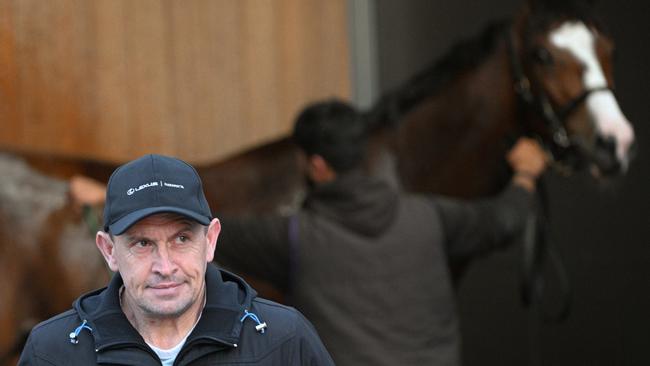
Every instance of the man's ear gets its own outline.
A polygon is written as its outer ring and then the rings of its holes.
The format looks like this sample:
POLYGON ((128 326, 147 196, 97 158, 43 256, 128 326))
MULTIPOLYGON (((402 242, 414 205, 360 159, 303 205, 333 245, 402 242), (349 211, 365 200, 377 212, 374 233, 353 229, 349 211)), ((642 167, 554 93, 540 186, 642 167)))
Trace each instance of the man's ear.
POLYGON ((308 174, 311 180, 316 183, 324 183, 332 181, 336 178, 336 172, 324 158, 321 155, 315 154, 307 157, 307 168, 308 174))
POLYGON ((96 236, 96 244, 100 252, 101 252, 109 267, 113 272, 118 272, 118 267, 117 262, 115 258, 114 251, 115 245, 109 234, 103 231, 99 231, 96 236))
POLYGON ((211 262, 214 257, 214 252, 216 247, 216 243, 221 229, 220 221, 215 217, 209 224, 206 236, 207 242, 206 262, 211 262))

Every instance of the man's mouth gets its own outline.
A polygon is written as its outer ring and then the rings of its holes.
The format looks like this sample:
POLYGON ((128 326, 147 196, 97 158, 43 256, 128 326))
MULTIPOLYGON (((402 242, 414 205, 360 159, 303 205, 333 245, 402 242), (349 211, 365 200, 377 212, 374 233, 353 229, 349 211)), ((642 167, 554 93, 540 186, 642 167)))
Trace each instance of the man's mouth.
POLYGON ((164 283, 158 283, 154 285, 150 285, 149 288, 159 295, 171 295, 175 294, 177 290, 181 287, 182 283, 183 282, 168 282, 164 283))

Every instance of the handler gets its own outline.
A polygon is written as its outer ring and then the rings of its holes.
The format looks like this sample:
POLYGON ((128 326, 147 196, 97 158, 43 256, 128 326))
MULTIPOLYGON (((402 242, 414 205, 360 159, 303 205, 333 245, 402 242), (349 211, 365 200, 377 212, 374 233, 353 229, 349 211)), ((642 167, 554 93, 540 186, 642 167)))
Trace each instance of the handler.
POLYGON ((541 147, 531 139, 520 138, 506 157, 513 171, 512 183, 497 196, 476 201, 462 201, 444 197, 400 192, 364 171, 367 136, 362 115, 347 103, 335 99, 309 105, 297 118, 292 136, 304 154, 304 173, 311 186, 300 210, 292 216, 222 217, 225 228, 215 260, 220 264, 271 282, 289 295, 289 300, 313 322, 338 366, 421 365, 460 365, 460 339, 453 283, 449 265, 466 262, 505 247, 521 234, 528 214, 533 206, 536 179, 544 172, 546 156, 541 147))

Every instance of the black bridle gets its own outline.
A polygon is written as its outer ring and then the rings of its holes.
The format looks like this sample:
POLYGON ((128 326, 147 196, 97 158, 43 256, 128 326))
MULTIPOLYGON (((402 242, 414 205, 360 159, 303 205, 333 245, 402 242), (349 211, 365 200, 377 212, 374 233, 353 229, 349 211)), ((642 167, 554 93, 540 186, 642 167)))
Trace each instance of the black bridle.
MULTIPOLYGON (((549 97, 543 90, 533 93, 531 86, 530 80, 523 69, 522 64, 515 47, 515 37, 513 28, 510 27, 506 40, 511 68, 513 75, 513 88, 518 100, 520 104, 532 110, 541 116, 551 136, 551 145, 544 139, 538 136, 538 140, 543 144, 553 159, 553 164, 561 170, 566 171, 568 163, 562 161, 562 157, 567 156, 569 151, 574 150, 576 144, 566 131, 565 122, 568 118, 577 108, 583 104, 592 93, 600 91, 613 91, 610 87, 606 86, 586 89, 582 93, 559 108, 555 108, 551 102, 549 97)), ((572 169, 571 165, 567 169, 572 169)))
MULTIPOLYGON (((544 182, 541 178, 537 185, 538 204, 538 212, 532 215, 528 220, 523 241, 522 256, 522 277, 521 292, 523 305, 533 310, 534 318, 540 314, 544 288, 544 267, 547 260, 551 261, 560 282, 562 296, 560 308, 555 314, 551 315, 546 314, 546 319, 553 321, 563 321, 569 315, 571 304, 571 291, 569 281, 564 267, 547 240, 549 218, 547 193, 544 182)), ((524 72, 521 61, 515 48, 515 38, 514 31, 511 25, 506 38, 510 63, 514 81, 513 88, 520 107, 518 117, 522 119, 524 108, 534 111, 542 119, 551 137, 550 142, 538 135, 536 137, 543 146, 553 160, 553 166, 563 172, 570 171, 574 167, 562 160, 575 150, 575 143, 568 134, 564 122, 583 103, 591 93, 601 90, 610 90, 605 87, 586 90, 575 98, 559 108, 553 107, 549 97, 543 90, 534 93, 531 86, 530 80, 524 72)))

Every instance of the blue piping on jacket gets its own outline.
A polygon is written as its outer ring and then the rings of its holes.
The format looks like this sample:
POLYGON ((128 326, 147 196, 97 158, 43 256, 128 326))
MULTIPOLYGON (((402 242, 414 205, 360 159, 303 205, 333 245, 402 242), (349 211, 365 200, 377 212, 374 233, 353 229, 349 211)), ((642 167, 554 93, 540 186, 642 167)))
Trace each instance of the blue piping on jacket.
POLYGON ((84 319, 82 323, 72 332, 69 334, 70 342, 73 344, 77 344, 79 343, 78 336, 80 332, 84 329, 85 329, 89 330, 92 334, 93 330, 90 326, 87 325, 87 320, 84 319))
POLYGON ((265 322, 261 322, 257 315, 247 310, 244 310, 245 314, 244 315, 239 321, 243 323, 246 318, 250 318, 258 324, 254 328, 259 332, 263 334, 265 332, 265 328, 267 328, 267 324, 265 322))

